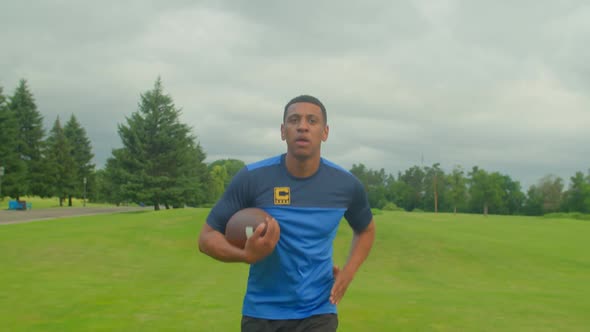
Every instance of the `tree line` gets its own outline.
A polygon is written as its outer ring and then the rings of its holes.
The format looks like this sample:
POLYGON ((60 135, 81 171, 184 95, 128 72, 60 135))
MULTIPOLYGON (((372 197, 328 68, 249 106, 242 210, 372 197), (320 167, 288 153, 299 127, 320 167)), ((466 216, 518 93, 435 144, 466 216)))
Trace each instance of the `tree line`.
POLYGON ((92 163, 93 155, 90 142, 84 129, 73 114, 63 126, 58 116, 47 136, 43 124, 43 118, 37 108, 34 97, 29 88, 27 82, 23 79, 19 83, 13 95, 8 98, 4 96, 3 90, 0 86, 0 165, 3 169, 4 173, 1 179, 0 197, 6 196, 19 200, 22 196, 35 195, 42 197, 58 197, 61 207, 67 199, 69 205, 72 206, 72 197, 84 197, 85 182, 93 177, 95 165, 92 163))
MULTIPOLYGON (((162 81, 158 78, 151 89, 141 94, 137 110, 127 117, 125 123, 117 125, 123 147, 113 150, 103 169, 95 169, 91 144, 84 129, 73 114, 63 126, 58 116, 47 134, 43 126, 43 120, 26 80, 21 80, 12 96, 6 97, 0 87, 0 165, 5 173, 0 179, 0 198, 6 196, 16 199, 29 195, 58 198, 61 206, 66 202, 71 206, 73 198, 87 198, 92 201, 119 204, 142 204, 152 206, 156 209, 190 206, 208 206, 220 197, 234 175, 244 166, 244 162, 234 159, 217 160, 209 164, 205 163, 206 154, 189 126, 180 121, 181 109, 176 107, 171 96, 164 92, 162 81)), ((506 175, 473 166, 469 171, 457 165, 448 174, 437 163, 430 166, 414 166, 396 175, 388 174, 383 169, 373 170, 362 164, 354 164, 350 170, 363 183, 372 207, 389 210, 477 213, 539 215, 555 212, 573 212, 590 213, 590 174, 577 173, 570 178, 570 185, 566 190, 563 179, 552 175, 545 176, 524 193, 519 182, 506 175)))
POLYGON ((367 169, 363 164, 355 164, 350 171, 359 178, 368 193, 369 201, 372 207, 389 210, 402 209, 409 211, 418 210, 434 212, 451 212, 516 215, 540 215, 559 212, 569 212, 590 213, 590 172, 586 175, 579 171, 570 178, 569 188, 565 189, 563 179, 554 175, 546 175, 524 193, 519 182, 514 180, 509 175, 487 171, 476 166, 467 171, 460 166, 456 166, 448 174, 441 168, 439 162, 425 167, 414 166, 396 175, 386 174, 384 169, 378 170, 367 169))
POLYGON ((157 210, 163 207, 203 206, 217 200, 235 173, 245 166, 242 161, 231 159, 217 161, 207 165, 204 161, 207 156, 188 126, 180 121, 181 110, 175 106, 171 97, 163 92, 162 80, 158 77, 152 89, 141 94, 138 110, 126 118, 126 123, 118 125, 118 132, 124 147, 113 150, 103 169, 97 169, 92 162, 94 155, 86 131, 73 114, 64 126, 58 116, 48 133, 43 127, 43 119, 26 80, 21 80, 12 96, 6 97, 0 86, 0 166, 3 170, 0 180, 0 198, 7 197, 18 200, 25 196, 58 197, 61 207, 66 202, 71 207, 73 198, 87 198, 92 201, 118 204, 141 204, 153 206, 157 210))

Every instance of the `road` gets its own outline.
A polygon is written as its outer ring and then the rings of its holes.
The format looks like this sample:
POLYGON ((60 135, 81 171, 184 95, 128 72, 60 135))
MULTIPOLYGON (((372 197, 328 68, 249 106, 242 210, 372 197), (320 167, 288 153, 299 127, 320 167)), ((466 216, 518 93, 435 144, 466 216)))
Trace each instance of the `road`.
POLYGON ((64 207, 62 208, 32 209, 24 211, 4 210, 0 210, 0 225, 35 221, 48 220, 59 218, 88 215, 107 214, 135 211, 149 211, 153 209, 149 207, 64 207))

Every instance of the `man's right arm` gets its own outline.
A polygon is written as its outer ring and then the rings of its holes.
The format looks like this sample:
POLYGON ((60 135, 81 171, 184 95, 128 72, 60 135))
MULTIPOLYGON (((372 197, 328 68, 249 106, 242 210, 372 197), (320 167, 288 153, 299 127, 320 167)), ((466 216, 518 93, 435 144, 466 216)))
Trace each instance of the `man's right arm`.
POLYGON ((222 233, 216 230, 206 223, 204 224, 200 234, 198 243, 200 251, 209 256, 220 261, 227 262, 242 262, 252 264, 262 259, 272 253, 280 237, 280 229, 276 219, 268 217, 267 220, 267 227, 265 235, 261 236, 264 229, 264 224, 259 225, 247 241, 244 249, 238 248, 230 244, 222 233))
POLYGON ((248 263, 246 258, 245 251, 230 244, 222 233, 218 232, 206 223, 205 223, 201 231, 198 243, 199 243, 199 250, 203 253, 211 257, 224 262, 241 262, 248 263))
POLYGON ((244 250, 235 247, 228 242, 222 232, 233 213, 248 206, 251 193, 249 191, 249 173, 246 166, 235 175, 223 195, 210 212, 205 223, 202 228, 198 242, 199 250, 212 258, 225 262, 248 262, 246 258, 244 250))

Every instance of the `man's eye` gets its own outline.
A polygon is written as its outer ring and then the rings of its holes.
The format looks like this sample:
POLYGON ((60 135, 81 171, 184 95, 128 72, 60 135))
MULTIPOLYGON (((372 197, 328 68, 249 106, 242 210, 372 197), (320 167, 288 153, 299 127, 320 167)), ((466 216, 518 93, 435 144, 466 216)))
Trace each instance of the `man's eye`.
POLYGON ((310 124, 314 124, 318 121, 314 118, 310 118, 309 121, 310 124))

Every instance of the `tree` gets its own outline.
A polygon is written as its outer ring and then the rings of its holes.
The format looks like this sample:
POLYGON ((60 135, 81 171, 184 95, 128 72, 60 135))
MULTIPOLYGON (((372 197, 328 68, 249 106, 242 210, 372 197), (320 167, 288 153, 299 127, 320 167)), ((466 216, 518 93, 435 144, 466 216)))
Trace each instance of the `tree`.
POLYGON ((550 174, 545 176, 538 181, 537 188, 542 198, 542 207, 543 213, 550 213, 559 211, 562 203, 563 189, 564 186, 562 178, 550 174))
POLYGON ((218 200, 222 195, 225 189, 225 184, 228 178, 229 178, 228 173, 223 165, 216 165, 211 168, 209 175, 210 184, 209 185, 210 202, 214 202, 218 200))
POLYGON ((490 207, 497 208, 502 204, 501 176, 498 172, 489 173, 484 170, 474 166, 470 174, 470 184, 469 193, 471 200, 471 207, 474 212, 479 210, 479 208, 483 208, 483 214, 487 216, 490 207))
POLYGON ((94 181, 93 188, 94 190, 89 191, 87 194, 88 199, 92 201, 97 202, 105 203, 109 201, 104 194, 106 190, 105 186, 106 186, 106 169, 97 169, 93 175, 94 181))
POLYGON ((536 185, 531 185, 529 188, 523 209, 525 214, 534 216, 543 215, 543 203, 544 199, 541 190, 538 189, 536 185))
POLYGON ((425 174, 422 168, 414 166, 405 171, 403 175, 399 175, 398 181, 404 182, 409 190, 406 190, 405 193, 407 195, 404 199, 405 203, 406 203, 404 207, 407 211, 411 211, 417 208, 422 210, 424 207, 424 199, 425 191, 424 184, 425 174))
POLYGON ((447 196, 445 183, 446 181, 446 176, 444 172, 440 167, 440 163, 436 163, 429 167, 424 167, 424 210, 437 212, 440 210, 446 210, 447 206, 447 196))
POLYGON ((130 190, 132 174, 135 172, 139 172, 139 167, 134 167, 135 165, 128 156, 128 150, 123 148, 112 150, 112 157, 108 158, 106 164, 104 171, 100 180, 101 196, 106 202, 110 202, 115 204, 118 206, 127 202, 133 198, 133 192, 130 190))
POLYGON ((124 181, 122 193, 126 199, 139 203, 153 204, 155 210, 159 210, 161 204, 168 208, 185 204, 200 204, 204 198, 204 181, 207 177, 207 168, 203 161, 205 157, 204 153, 191 132, 191 128, 180 122, 179 117, 181 113, 175 106, 171 97, 164 93, 161 79, 157 78, 153 89, 140 95, 139 110, 128 117, 126 125, 119 125, 119 132, 124 148, 116 154, 112 154, 115 159, 111 164, 116 169, 111 169, 108 173, 118 173, 121 178, 117 181, 124 181))
POLYGON ((43 139, 45 135, 42 123, 43 119, 36 106, 33 95, 28 88, 26 80, 22 79, 19 84, 14 94, 10 99, 9 108, 14 113, 17 120, 17 153, 24 162, 25 168, 25 175, 19 182, 14 184, 12 195, 18 200, 20 196, 30 194, 44 196, 48 196, 48 190, 46 184, 46 170, 42 159, 43 139))
MULTIPOLYGON (((206 156, 200 144, 194 142, 194 137, 193 141, 189 142, 187 149, 187 158, 185 163, 179 168, 179 174, 182 174, 178 181, 178 182, 183 188, 181 192, 182 197, 181 201, 186 205, 195 207, 204 203, 207 201, 207 187, 208 177, 207 166, 205 163, 206 156)), ((182 202, 177 202, 177 207, 182 202)))
POLYGON ((63 206, 63 200, 74 192, 77 178, 77 168, 72 153, 72 148, 66 136, 62 127, 58 116, 50 132, 47 142, 47 163, 49 167, 48 178, 51 179, 50 185, 52 194, 58 197, 60 206, 63 206))
POLYGON ((590 213, 590 171, 588 176, 585 177, 582 172, 576 172, 575 175, 570 178, 571 182, 568 190, 565 195, 564 203, 564 207, 563 209, 567 212, 573 212, 590 213))
POLYGON ((498 206, 498 214, 520 214, 525 200, 525 196, 521 189, 521 184, 517 181, 513 181, 510 176, 506 175, 501 175, 498 173, 494 174, 498 174, 499 178, 500 186, 502 190, 502 198, 500 206, 498 206))
POLYGON ((467 180, 464 175, 464 171, 461 166, 455 166, 451 174, 447 178, 447 182, 449 194, 454 213, 458 213, 457 212, 458 207, 463 208, 465 205, 467 198, 467 180))
POLYGON ((18 132, 17 121, 14 112, 8 106, 7 101, 3 93, 2 87, 0 87, 0 167, 4 167, 4 174, 0 180, 0 199, 5 196, 17 197, 21 191, 22 184, 25 180, 26 172, 24 161, 20 159, 17 147, 18 142, 17 138, 18 132))
POLYGON ((382 208, 387 202, 385 185, 387 177, 383 168, 378 171, 366 168, 362 163, 357 165, 353 164, 350 172, 358 178, 363 185, 367 193, 370 206, 377 208, 382 208))
POLYGON ((209 172, 211 172, 212 168, 218 165, 225 167, 227 173, 227 177, 224 186, 224 190, 228 186, 233 177, 243 168, 246 166, 244 162, 240 160, 236 159, 221 159, 213 162, 208 165, 209 172))
POLYGON ((73 190, 68 196, 68 206, 72 206, 72 197, 74 196, 80 198, 84 196, 88 185, 94 183, 92 177, 95 165, 91 162, 95 155, 92 152, 91 142, 87 136, 86 131, 79 123, 73 113, 64 127, 64 133, 71 146, 71 153, 76 169, 76 177, 74 180, 74 186, 73 190))
MULTIPOLYGON (((397 180, 392 176, 390 175, 387 182, 387 197, 388 201, 395 203, 398 207, 402 208, 407 211, 411 211, 413 205, 414 189, 403 181, 397 180)), ((398 179, 402 175, 398 174, 398 179)))

